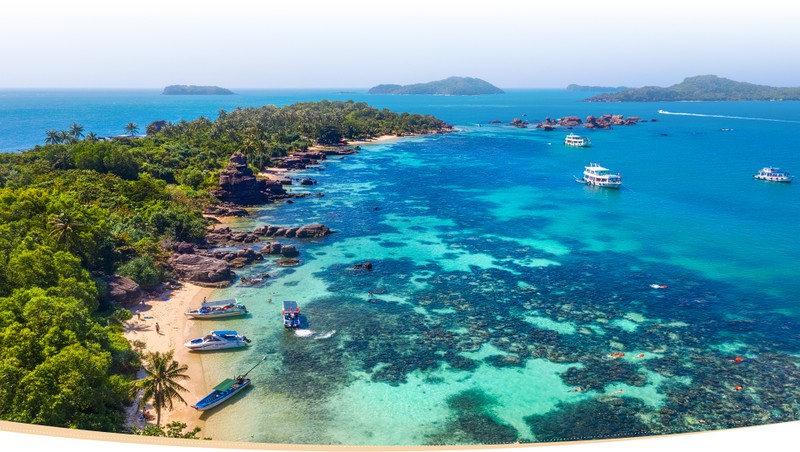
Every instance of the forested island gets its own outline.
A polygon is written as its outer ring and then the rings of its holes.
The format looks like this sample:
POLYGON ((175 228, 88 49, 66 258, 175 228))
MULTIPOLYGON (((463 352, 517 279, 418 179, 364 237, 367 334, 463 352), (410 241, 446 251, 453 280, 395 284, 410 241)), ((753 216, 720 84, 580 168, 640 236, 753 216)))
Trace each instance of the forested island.
POLYGON ((630 89, 629 87, 621 86, 616 87, 598 86, 591 86, 583 85, 571 84, 566 87, 566 91, 575 92, 602 92, 606 93, 622 91, 625 90, 630 89))
POLYGON ((644 102, 667 101, 763 101, 800 100, 800 88, 781 88, 735 81, 713 75, 702 75, 687 78, 681 83, 666 87, 649 86, 593 96, 584 101, 591 102, 644 102))
POLYGON ((450 77, 446 79, 425 83, 412 84, 408 85, 386 84, 377 85, 368 91, 369 94, 393 94, 426 95, 475 95, 504 94, 503 90, 483 80, 477 78, 463 77, 450 77))
POLYGON ((162 93, 164 95, 233 95, 235 93, 225 88, 214 86, 181 85, 171 85, 166 87, 165 87, 162 93))
MULTIPOLYGON (((215 121, 205 117, 176 123, 158 121, 146 127, 146 137, 133 136, 138 126, 131 122, 126 128, 132 136, 102 140, 76 123, 64 131, 48 131, 47 143, 21 153, 0 154, 0 382, 0 420, 101 431, 124 432, 125 409, 131 405, 137 387, 157 406, 153 376, 137 381, 134 376, 143 364, 172 373, 171 355, 145 354, 143 342, 132 346, 123 336, 123 324, 131 318, 130 303, 137 303, 142 289, 149 292, 171 277, 168 258, 179 244, 205 244, 210 223, 201 212, 220 201, 213 194, 220 188, 221 176, 235 155, 245 154, 252 172, 318 144, 339 144, 344 139, 364 139, 386 134, 418 134, 441 130, 448 126, 434 117, 375 109, 363 103, 322 101, 219 112, 215 121), (132 282, 121 288, 117 283, 122 279, 132 282)), ((160 426, 153 434, 192 437, 196 431, 182 434, 179 426, 168 427, 167 433, 160 426)))

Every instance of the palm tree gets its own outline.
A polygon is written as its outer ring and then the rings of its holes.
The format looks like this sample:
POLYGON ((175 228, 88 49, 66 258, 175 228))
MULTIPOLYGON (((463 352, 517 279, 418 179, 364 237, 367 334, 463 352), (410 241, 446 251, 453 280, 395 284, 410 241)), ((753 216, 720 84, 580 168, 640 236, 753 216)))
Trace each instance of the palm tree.
POLYGON ((96 133, 94 132, 90 132, 85 136, 84 140, 90 142, 94 142, 98 141, 98 137, 96 133))
POLYGON ((184 373, 189 366, 180 364, 173 359, 174 351, 170 350, 169 352, 163 353, 158 352, 148 353, 145 357, 144 369, 147 376, 137 382, 137 386, 143 389, 143 401, 152 400, 153 406, 156 411, 156 425, 160 425, 161 410, 165 408, 171 411, 173 407, 173 401, 176 400, 186 404, 186 402, 179 393, 188 391, 177 382, 181 380, 188 380, 190 377, 184 373))
POLYGON ((55 130, 56 129, 53 129, 46 131, 46 138, 45 143, 48 144, 56 144, 60 143, 59 131, 55 130))
POLYGON ((62 244, 62 243, 71 251, 77 243, 77 238, 79 231, 84 225, 73 214, 63 211, 49 218, 48 223, 52 229, 51 235, 55 236, 57 243, 62 244))
POLYGON ((70 135, 75 139, 78 140, 83 137, 84 126, 83 128, 83 126, 76 123, 73 123, 69 131, 70 135))
POLYGON ((66 143, 70 144, 75 142, 76 141, 74 137, 72 136, 70 131, 66 130, 63 130, 58 132, 59 140, 60 143, 66 143))
POLYGON ((129 122, 125 127, 126 132, 128 132, 128 134, 132 136, 138 133, 139 131, 138 124, 137 124, 133 122, 129 122))

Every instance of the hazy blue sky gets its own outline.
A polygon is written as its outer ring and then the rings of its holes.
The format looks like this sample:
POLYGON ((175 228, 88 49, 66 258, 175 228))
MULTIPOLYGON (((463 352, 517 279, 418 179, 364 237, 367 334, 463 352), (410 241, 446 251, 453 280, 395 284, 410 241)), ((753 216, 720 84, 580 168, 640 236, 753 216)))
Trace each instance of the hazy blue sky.
POLYGON ((207 2, 177 0, 65 1, 4 1, 0 7, 0 87, 137 87, 158 88, 171 84, 204 84, 236 88, 368 87, 381 83, 415 83, 441 79, 453 75, 478 77, 504 88, 526 87, 561 88, 571 83, 616 86, 671 85, 690 75, 713 74, 741 81, 778 86, 800 86, 800 60, 796 46, 800 35, 800 4, 785 6, 773 0, 712 2, 708 1, 593 0, 461 1, 412 0, 396 1, 292 0, 249 2, 238 0, 207 2))

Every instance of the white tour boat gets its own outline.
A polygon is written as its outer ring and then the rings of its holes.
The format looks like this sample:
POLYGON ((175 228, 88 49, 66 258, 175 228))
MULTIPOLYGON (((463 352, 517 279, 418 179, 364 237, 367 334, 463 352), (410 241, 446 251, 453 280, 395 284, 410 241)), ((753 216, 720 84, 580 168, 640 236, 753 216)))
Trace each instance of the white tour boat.
POLYGON ((582 137, 573 133, 569 133, 565 139, 564 144, 568 146, 579 147, 590 147, 590 141, 588 138, 582 137))
POLYGON ((238 334, 235 330, 216 330, 210 332, 210 334, 200 338, 194 339, 183 344, 192 351, 202 351, 232 348, 246 347, 250 340, 243 335, 238 334))
POLYGON ((791 182, 793 178, 791 174, 776 167, 765 167, 760 170, 754 177, 754 178, 762 180, 780 182, 791 182))
POLYGON ((612 174, 609 169, 603 167, 595 163, 590 163, 590 165, 585 167, 585 170, 581 179, 576 179, 577 182, 600 187, 613 188, 620 188, 622 181, 620 174, 612 174))

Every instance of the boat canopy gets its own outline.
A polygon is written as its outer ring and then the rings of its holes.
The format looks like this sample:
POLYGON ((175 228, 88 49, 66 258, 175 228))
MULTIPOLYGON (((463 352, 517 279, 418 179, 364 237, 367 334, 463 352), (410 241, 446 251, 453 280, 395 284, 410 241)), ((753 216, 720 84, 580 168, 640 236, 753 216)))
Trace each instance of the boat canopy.
POLYGON ((211 332, 212 335, 221 336, 234 336, 238 335, 238 332, 234 330, 215 330, 211 332))
POLYGON ((234 379, 226 379, 219 383, 216 387, 215 385, 214 390, 218 391, 223 392, 230 390, 233 386, 234 385, 238 383, 238 381, 234 379))
POLYGON ((299 313, 300 311, 296 301, 283 301, 283 312, 284 314, 289 313, 299 313))
POLYGON ((226 300, 211 301, 207 301, 202 303, 203 308, 204 307, 221 307, 233 304, 233 305, 237 305, 239 300, 235 299, 224 299, 226 300))

